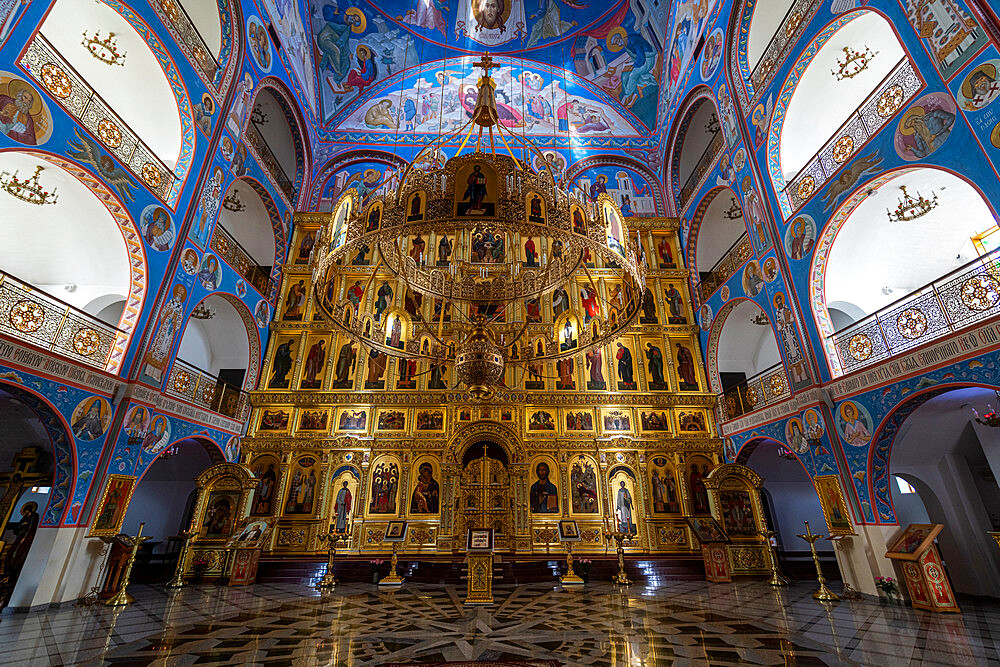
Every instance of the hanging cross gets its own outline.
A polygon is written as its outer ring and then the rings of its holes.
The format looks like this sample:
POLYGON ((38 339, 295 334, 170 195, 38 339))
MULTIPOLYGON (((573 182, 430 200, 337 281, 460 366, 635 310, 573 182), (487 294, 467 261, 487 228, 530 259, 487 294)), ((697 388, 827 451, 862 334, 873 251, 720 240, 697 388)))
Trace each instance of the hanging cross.
POLYGON ((498 65, 494 64, 493 60, 488 51, 484 53, 479 62, 472 64, 476 67, 483 68, 485 76, 489 77, 490 71, 492 69, 498 67, 498 65))

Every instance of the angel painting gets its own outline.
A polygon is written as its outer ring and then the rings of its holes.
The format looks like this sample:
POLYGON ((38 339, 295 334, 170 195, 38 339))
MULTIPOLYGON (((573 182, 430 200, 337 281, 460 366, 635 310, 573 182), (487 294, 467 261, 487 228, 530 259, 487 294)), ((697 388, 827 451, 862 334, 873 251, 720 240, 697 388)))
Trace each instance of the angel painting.
POLYGON ((822 196, 825 212, 830 212, 839 204, 841 200, 860 180, 863 176, 874 174, 881 170, 883 160, 876 151, 857 160, 848 167, 844 169, 836 180, 832 181, 826 192, 822 196))
POLYGON ((66 154, 80 162, 94 167, 102 178, 117 191, 122 198, 130 202, 135 201, 131 190, 136 185, 127 171, 117 166, 111 157, 103 153, 98 144, 81 133, 78 129, 74 128, 77 142, 69 142, 70 148, 66 154))

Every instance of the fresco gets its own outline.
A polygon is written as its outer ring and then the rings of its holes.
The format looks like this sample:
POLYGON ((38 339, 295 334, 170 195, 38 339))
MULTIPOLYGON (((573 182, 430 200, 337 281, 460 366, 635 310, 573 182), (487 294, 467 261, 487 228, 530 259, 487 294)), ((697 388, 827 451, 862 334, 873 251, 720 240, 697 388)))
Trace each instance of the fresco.
MULTIPOLYGON (((317 65, 324 120, 338 122, 338 130, 366 130, 381 128, 410 133, 435 129, 442 115, 446 124, 461 107, 461 98, 442 101, 440 86, 474 85, 478 72, 469 77, 468 59, 450 51, 458 48, 477 55, 487 47, 494 53, 526 53, 529 60, 518 59, 517 73, 502 73, 512 85, 505 103, 512 108, 511 124, 520 119, 537 133, 546 134, 545 121, 556 127, 559 108, 575 97, 593 103, 595 91, 614 106, 620 105, 628 125, 637 124, 643 136, 655 132, 661 78, 664 70, 663 43, 668 11, 649 11, 629 0, 619 0, 610 8, 566 0, 542 0, 537 4, 523 0, 437 0, 339 3, 328 0, 312 0, 310 14, 312 45, 317 65), (389 108, 384 97, 367 100, 366 92, 393 75, 421 64, 428 71, 421 84, 416 76, 392 85, 397 98, 389 108), (567 70, 554 73, 568 92, 552 84, 553 75, 539 61, 563 65, 567 70), (400 91, 413 99, 410 111, 398 104, 400 91), (525 94, 515 101, 512 93, 524 83, 525 94), (351 119, 336 119, 347 108, 351 119), (585 79, 591 90, 577 88, 585 79), (526 71, 523 81, 520 75, 522 61, 526 71), (440 99, 423 101, 425 94, 440 99)), ((597 120, 606 123, 608 135, 621 126, 597 112, 597 120)), ((582 125, 587 121, 586 115, 576 121, 582 125)))
MULTIPOLYGON (((512 132, 534 135, 622 136, 642 134, 604 94, 586 87, 570 73, 569 84, 565 82, 566 73, 559 73, 546 66, 522 67, 521 61, 493 58, 500 66, 490 73, 497 85, 496 94, 500 122, 512 132)), ((349 113, 335 128, 339 131, 383 131, 389 133, 400 131, 434 134, 457 131, 471 119, 477 94, 476 85, 480 70, 473 65, 479 58, 464 57, 427 64, 406 76, 402 82, 392 81, 384 92, 350 108, 349 113)))
POLYGON ((303 90, 306 101, 315 114, 316 110, 316 93, 312 62, 311 42, 306 33, 305 25, 298 0, 264 0, 265 9, 271 18, 271 24, 281 39, 282 51, 288 59, 293 75, 303 90))
POLYGON ((656 198, 653 187, 643 175, 625 167, 616 165, 604 165, 588 168, 574 178, 574 182, 581 188, 595 198, 602 193, 607 193, 619 206, 624 217, 651 217, 656 215, 656 198))

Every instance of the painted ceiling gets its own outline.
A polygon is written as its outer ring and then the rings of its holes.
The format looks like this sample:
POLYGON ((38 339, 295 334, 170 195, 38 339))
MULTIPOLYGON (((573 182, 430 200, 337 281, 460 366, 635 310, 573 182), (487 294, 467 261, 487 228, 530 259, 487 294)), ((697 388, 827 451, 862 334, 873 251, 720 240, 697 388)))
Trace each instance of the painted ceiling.
POLYGON ((470 117, 469 88, 475 85, 480 71, 471 65, 487 50, 501 66, 491 73, 498 85, 498 100, 505 125, 544 146, 625 149, 652 148, 657 141, 666 96, 661 88, 665 70, 664 55, 670 5, 668 0, 613 0, 609 3, 586 0, 305 0, 305 17, 296 0, 265 0, 264 4, 280 36, 295 79, 316 120, 318 139, 325 142, 363 144, 385 143, 416 144, 460 126, 470 117))

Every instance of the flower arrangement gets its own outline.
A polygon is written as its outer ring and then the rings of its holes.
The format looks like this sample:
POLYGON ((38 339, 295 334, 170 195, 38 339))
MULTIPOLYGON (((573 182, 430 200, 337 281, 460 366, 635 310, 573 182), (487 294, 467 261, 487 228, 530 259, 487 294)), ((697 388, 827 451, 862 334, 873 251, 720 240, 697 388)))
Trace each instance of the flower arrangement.
POLYGON ((898 592, 898 587, 895 581, 892 577, 880 577, 876 577, 875 584, 877 588, 889 598, 893 598, 898 592))

